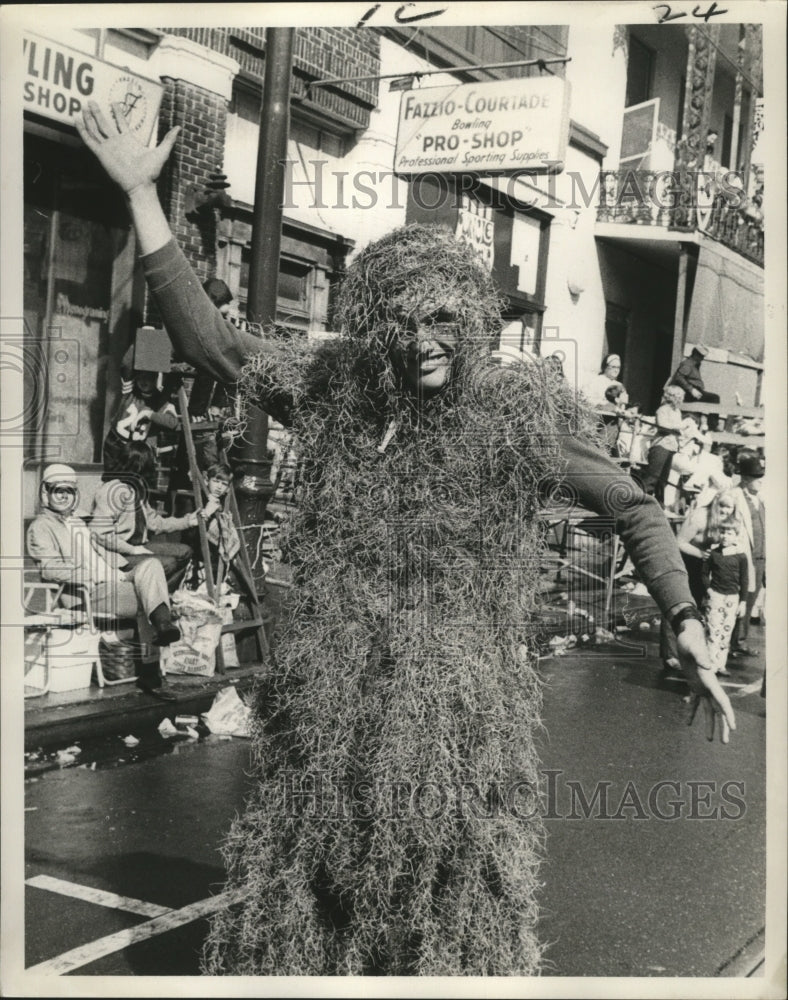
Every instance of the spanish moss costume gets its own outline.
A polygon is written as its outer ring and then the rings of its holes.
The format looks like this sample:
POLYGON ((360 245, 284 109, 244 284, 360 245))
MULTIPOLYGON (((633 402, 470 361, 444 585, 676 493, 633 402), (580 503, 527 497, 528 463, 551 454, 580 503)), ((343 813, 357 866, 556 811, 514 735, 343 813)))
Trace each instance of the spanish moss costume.
POLYGON ((543 834, 534 795, 538 775, 534 739, 540 723, 540 686, 535 667, 534 621, 542 541, 536 512, 546 493, 610 514, 662 610, 691 599, 680 560, 659 509, 592 445, 593 425, 555 370, 539 364, 499 367, 488 356, 501 322, 490 278, 448 231, 416 226, 398 230, 364 250, 348 271, 337 309, 343 337, 311 349, 289 344, 270 345, 223 322, 173 242, 144 259, 148 280, 170 334, 183 355, 224 382, 238 379, 242 392, 293 428, 303 465, 298 508, 285 543, 298 583, 266 681, 256 691, 254 744, 256 788, 226 845, 230 886, 242 892, 242 903, 215 918, 203 963, 209 974, 527 975, 539 970, 536 893, 543 834), (458 339, 449 385, 431 399, 418 399, 405 389, 388 354, 424 313, 452 314, 458 339))

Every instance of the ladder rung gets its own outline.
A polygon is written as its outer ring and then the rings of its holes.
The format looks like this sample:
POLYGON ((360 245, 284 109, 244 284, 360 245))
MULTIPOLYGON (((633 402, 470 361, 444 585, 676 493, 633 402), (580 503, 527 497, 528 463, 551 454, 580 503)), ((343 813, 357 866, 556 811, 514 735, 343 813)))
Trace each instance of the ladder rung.
POLYGON ((249 629, 258 628, 264 625, 263 619, 250 619, 248 620, 241 620, 223 625, 222 630, 222 634, 230 633, 249 629))
POLYGON ((216 431, 221 425, 220 421, 209 421, 198 421, 196 422, 190 421, 189 425, 191 432, 200 431, 216 431))

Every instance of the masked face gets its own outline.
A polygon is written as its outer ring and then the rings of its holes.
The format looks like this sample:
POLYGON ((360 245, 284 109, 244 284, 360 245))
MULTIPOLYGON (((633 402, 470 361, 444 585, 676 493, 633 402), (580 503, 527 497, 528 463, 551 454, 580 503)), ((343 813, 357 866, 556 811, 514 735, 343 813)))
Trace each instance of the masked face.
POLYGON ((137 390, 140 396, 146 399, 152 396, 156 390, 157 381, 157 377, 156 373, 144 372, 135 372, 134 379, 137 390))
POLYGON ((442 390, 450 380, 454 354, 457 347, 457 325, 455 315, 442 307, 433 310, 421 309, 414 310, 403 322, 403 330, 388 350, 393 364, 409 391, 423 398, 429 398, 442 390))
POLYGON ((43 495, 45 503, 48 509, 61 516, 65 516, 73 512, 77 505, 78 493, 75 485, 67 483, 57 483, 52 485, 46 484, 43 488, 43 495))

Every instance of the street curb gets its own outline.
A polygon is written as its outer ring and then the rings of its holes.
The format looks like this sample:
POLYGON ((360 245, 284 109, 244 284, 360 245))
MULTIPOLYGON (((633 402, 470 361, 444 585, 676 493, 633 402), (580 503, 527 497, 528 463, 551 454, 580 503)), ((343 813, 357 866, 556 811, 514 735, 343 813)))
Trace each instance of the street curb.
POLYGON ((86 703, 50 708, 33 712, 25 723, 24 746, 25 752, 40 749, 49 749, 97 737, 121 735, 145 728, 156 728, 165 717, 173 717, 177 714, 190 714, 199 715, 210 708, 218 691, 232 684, 240 694, 249 690, 260 674, 259 670, 237 677, 223 675, 195 688, 178 687, 176 682, 169 685, 178 698, 172 702, 161 702, 133 687, 119 695, 86 703))

